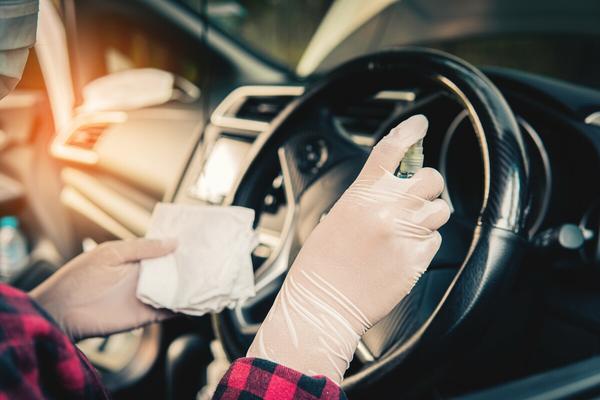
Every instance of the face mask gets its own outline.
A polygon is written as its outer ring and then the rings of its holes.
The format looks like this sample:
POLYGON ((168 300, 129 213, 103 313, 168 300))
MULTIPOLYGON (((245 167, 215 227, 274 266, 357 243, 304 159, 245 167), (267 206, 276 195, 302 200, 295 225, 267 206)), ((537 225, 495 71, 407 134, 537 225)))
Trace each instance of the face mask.
POLYGON ((20 79, 27 60, 29 49, 35 42, 36 36, 37 16, 39 5, 37 0, 0 0, 0 99, 7 95, 16 85, 20 79))

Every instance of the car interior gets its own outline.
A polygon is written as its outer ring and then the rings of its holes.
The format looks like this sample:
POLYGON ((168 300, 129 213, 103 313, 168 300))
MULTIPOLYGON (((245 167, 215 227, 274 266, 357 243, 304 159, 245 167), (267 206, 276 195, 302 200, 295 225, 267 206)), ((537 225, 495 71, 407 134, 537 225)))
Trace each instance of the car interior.
POLYGON ((29 247, 28 264, 9 284, 29 291, 73 257, 105 241, 144 237, 157 202, 253 207, 259 243, 252 254, 257 295, 222 313, 197 317, 181 316, 129 332, 83 340, 77 345, 99 371, 114 399, 208 399, 232 360, 243 357, 280 288, 289 266, 307 237, 357 175, 372 147, 392 128, 411 115, 425 114, 431 123, 424 143, 425 165, 439 169, 447 184, 442 196, 452 208, 451 220, 440 230, 443 245, 425 275, 398 306, 363 337, 342 385, 350 399, 399 397, 424 399, 589 398, 600 396, 600 34, 600 3, 594 0, 462 0, 454 3, 436 0, 320 0, 302 1, 246 0, 40 0, 37 41, 17 89, 0 102, 0 216, 17 215, 29 247), (156 74, 135 74, 119 81, 118 73, 151 70, 156 74), (113 82, 108 107, 101 83, 113 82), (165 95, 159 79, 173 77, 165 95))

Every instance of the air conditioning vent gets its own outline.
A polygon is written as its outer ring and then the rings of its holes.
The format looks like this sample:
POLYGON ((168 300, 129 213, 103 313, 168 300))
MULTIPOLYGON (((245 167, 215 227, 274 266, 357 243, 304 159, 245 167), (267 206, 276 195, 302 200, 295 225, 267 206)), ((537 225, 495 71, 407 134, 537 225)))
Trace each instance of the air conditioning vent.
POLYGON ((364 146, 370 146, 374 145, 376 139, 375 135, 387 120, 395 114, 401 112, 408 104, 414 100, 414 94, 411 92, 397 91, 383 91, 370 98, 358 102, 348 103, 344 103, 332 109, 333 120, 335 125, 342 134, 359 145, 364 146))
POLYGON ((359 103, 347 104, 340 108, 332 110, 334 124, 342 134, 357 144, 367 146, 372 146, 375 141, 375 134, 383 124, 392 114, 395 110, 395 104, 376 100, 369 100, 359 103))
POLYGON ((98 160, 98 154, 94 151, 95 147, 102 136, 113 125, 122 123, 127 120, 127 114, 123 112, 100 112, 96 113, 79 114, 73 119, 68 127, 58 134, 53 141, 51 148, 51 152, 54 157, 74 162, 86 164, 95 164, 98 160))
POLYGON ((98 124, 96 125, 89 125, 79 128, 73 132, 72 132, 66 142, 67 145, 77 147, 88 150, 92 150, 109 124, 98 124))
POLYGON ((243 86, 231 92, 215 110, 211 118, 211 123, 218 127, 226 129, 237 129, 250 132, 261 132, 267 129, 275 117, 295 98, 301 95, 304 91, 304 87, 294 86, 243 86))
POLYGON ((296 97, 290 96, 264 96, 262 97, 248 97, 235 114, 235 117, 243 119, 265 122, 270 122, 296 97))
POLYGON ((396 106, 388 102, 383 102, 370 100, 370 101, 347 105, 340 109, 333 111, 334 116, 348 134, 357 135, 369 136, 373 135, 386 119, 390 117, 396 106))

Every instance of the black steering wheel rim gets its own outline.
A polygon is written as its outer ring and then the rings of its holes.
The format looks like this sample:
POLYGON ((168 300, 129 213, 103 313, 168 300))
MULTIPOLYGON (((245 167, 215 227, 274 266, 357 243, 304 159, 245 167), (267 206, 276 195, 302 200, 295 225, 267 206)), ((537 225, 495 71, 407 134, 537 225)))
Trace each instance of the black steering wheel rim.
MULTIPOLYGON (((248 191, 253 182, 253 173, 265 150, 282 144, 287 122, 297 113, 308 106, 338 82, 349 79, 393 73, 403 77, 437 85, 453 95, 467 111, 479 141, 484 167, 484 200, 467 256, 434 312, 408 340, 344 380, 343 387, 347 390, 361 389, 385 376, 391 370, 415 360, 438 358, 461 348, 457 343, 465 341, 490 318, 488 312, 498 301, 512 279, 522 246, 527 195, 526 159, 523 140, 514 115, 498 89, 476 68, 453 56, 438 51, 421 48, 400 48, 362 57, 344 64, 321 79, 302 96, 287 107, 272 124, 270 129, 259 137, 254 145, 246 167, 229 199, 230 204, 248 206, 248 191)), ((217 335, 225 342, 231 340, 220 315, 215 315, 213 321, 217 335)))

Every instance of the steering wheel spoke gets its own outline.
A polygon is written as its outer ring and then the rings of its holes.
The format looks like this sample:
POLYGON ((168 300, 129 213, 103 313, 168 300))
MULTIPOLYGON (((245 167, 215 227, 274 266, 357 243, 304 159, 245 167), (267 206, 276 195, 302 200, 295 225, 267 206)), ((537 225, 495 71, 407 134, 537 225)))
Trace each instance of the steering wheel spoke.
POLYGON ((453 213, 446 224, 439 229, 442 239, 442 243, 431 264, 429 270, 444 268, 458 268, 462 264, 466 257, 470 246, 474 230, 474 222, 454 213, 453 213))
MULTIPOLYGON (((282 229, 279 238, 273 238, 271 234, 266 235, 270 239, 262 240, 261 244, 272 249, 269 256, 255 271, 255 284, 256 296, 239 303, 236 307, 232 316, 235 324, 241 333, 245 335, 255 335, 262 320, 266 316, 265 307, 267 311, 275 298, 290 265, 290 258, 298 211, 298 201, 302 188, 302 184, 297 167, 291 160, 284 147, 280 147, 278 151, 278 158, 283 181, 283 187, 287 206, 282 229)), ((260 239, 266 236, 258 234, 260 239)))

